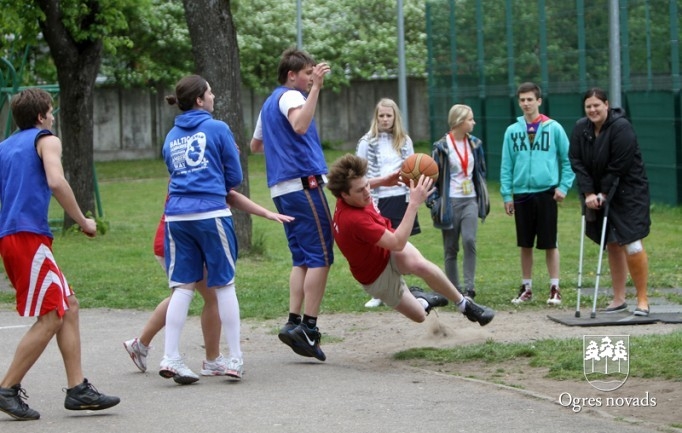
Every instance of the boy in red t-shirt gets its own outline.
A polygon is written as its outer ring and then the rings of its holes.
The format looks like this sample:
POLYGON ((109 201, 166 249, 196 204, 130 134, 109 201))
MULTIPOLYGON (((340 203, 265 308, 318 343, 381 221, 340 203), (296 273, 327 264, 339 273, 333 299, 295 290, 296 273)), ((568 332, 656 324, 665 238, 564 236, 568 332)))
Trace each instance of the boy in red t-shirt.
POLYGON ((367 173, 367 160, 351 154, 347 154, 333 163, 330 169, 327 187, 337 199, 333 229, 336 244, 349 263, 351 272, 369 295, 380 299, 387 305, 414 321, 423 322, 432 307, 443 305, 442 298, 435 294, 406 290, 407 286, 402 276, 406 274, 413 274, 423 279, 433 290, 456 304, 459 310, 470 320, 484 326, 494 318, 494 311, 462 295, 438 266, 427 260, 408 240, 419 207, 429 195, 433 181, 423 176, 414 184, 411 180, 409 205, 399 226, 393 229, 389 220, 380 215, 372 201, 367 173))

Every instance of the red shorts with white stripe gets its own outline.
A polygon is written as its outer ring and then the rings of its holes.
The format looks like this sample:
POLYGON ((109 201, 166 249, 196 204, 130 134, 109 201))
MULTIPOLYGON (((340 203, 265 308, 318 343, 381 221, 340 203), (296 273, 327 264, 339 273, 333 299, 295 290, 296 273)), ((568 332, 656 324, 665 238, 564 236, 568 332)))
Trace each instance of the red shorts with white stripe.
POLYGON ((19 314, 26 317, 41 316, 55 310, 61 318, 68 309, 68 297, 74 294, 56 263, 51 250, 52 239, 46 236, 27 232, 20 232, 0 238, 0 253, 2 257, 6 273, 16 292, 16 308, 19 314))

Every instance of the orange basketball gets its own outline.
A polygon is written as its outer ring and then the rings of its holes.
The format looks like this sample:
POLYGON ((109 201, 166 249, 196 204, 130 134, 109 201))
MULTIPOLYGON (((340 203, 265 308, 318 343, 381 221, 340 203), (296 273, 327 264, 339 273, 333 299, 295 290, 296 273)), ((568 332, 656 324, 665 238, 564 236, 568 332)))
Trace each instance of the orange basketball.
POLYGON ((416 182, 422 174, 431 178, 434 182, 438 179, 439 173, 438 166, 432 157, 423 153, 416 153, 411 155, 404 161, 400 171, 400 175, 404 183, 409 186, 409 180, 412 179, 416 182))

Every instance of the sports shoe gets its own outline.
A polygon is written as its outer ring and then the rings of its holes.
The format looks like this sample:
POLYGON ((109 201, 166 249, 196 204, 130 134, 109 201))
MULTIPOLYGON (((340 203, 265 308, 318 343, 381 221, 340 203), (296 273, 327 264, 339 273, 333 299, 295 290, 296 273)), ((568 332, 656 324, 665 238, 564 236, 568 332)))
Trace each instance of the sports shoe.
POLYGON ((410 292, 412 293, 415 298, 420 298, 426 300, 428 306, 426 309, 426 314, 430 313, 431 309, 435 307, 440 307, 448 305, 448 300, 443 296, 437 293, 433 292, 426 292, 420 287, 413 286, 409 288, 410 292))
POLYGON ((69 410, 103 410, 115 406, 120 402, 120 398, 112 396, 108 396, 101 393, 85 378, 82 383, 70 389, 65 389, 66 395, 64 407, 69 410))
POLYGON ((477 304, 469 297, 465 297, 466 302, 465 305, 465 310, 463 313, 470 321, 474 322, 478 322, 480 326, 484 326, 491 322, 495 315, 495 311, 485 306, 477 304))
POLYGON ((190 369, 185 365, 182 359, 170 359, 164 356, 160 364, 159 375, 165 378, 172 378, 176 383, 184 385, 191 384, 199 380, 199 377, 190 369))
POLYGON ((200 372, 202 376, 221 376, 225 375, 228 365, 228 361, 221 353, 215 360, 211 361, 204 360, 202 364, 202 368, 200 372))
POLYGON ((234 358, 233 356, 227 363, 225 374, 226 375, 236 379, 241 379, 244 373, 243 359, 234 358))
POLYGON ((476 293, 475 289, 466 289, 464 295, 472 299, 474 299, 476 295, 476 293))
POLYGON ((550 294, 548 300, 547 299, 547 304, 552 305, 560 305, 561 303, 561 295, 559 289, 556 285, 552 285, 550 289, 550 294))
POLYGON ((302 356, 310 356, 322 361, 326 361, 326 356, 321 349, 319 345, 321 337, 321 335, 318 328, 311 329, 302 323, 289 333, 292 339, 293 344, 292 348, 298 353, 295 347, 307 354, 302 356))
POLYGON ((134 363, 141 372, 146 372, 147 368, 147 364, 146 359, 148 352, 149 347, 143 347, 138 338, 134 338, 123 343, 124 347, 128 353, 134 363))
POLYGON ((305 350, 305 347, 295 344, 291 332, 298 326, 292 322, 287 322, 280 330, 278 334, 278 338, 285 344, 289 346, 295 353, 301 356, 308 357, 313 357, 314 355, 305 350))
POLYGON ((0 411, 4 412, 17 420, 36 420, 40 418, 40 414, 36 411, 30 408, 25 402, 28 397, 25 391, 19 383, 9 388, 0 388, 0 411))
POLYGON ((364 307, 369 308, 375 308, 383 305, 383 301, 380 299, 376 298, 372 298, 364 304, 364 307))
POLYGON ((532 299, 532 290, 525 285, 522 284, 519 291, 518 296, 511 301, 513 304, 518 305, 522 303, 531 301, 532 299))

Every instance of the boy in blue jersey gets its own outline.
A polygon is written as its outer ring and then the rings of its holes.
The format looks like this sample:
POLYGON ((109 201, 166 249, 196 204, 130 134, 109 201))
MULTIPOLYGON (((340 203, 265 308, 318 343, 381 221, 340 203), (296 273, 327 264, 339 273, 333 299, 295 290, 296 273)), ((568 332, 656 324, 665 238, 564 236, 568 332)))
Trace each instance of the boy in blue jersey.
POLYGON ((52 99, 49 93, 39 88, 28 88, 13 97, 11 103, 12 116, 20 129, 0 144, 0 252, 6 273, 16 292, 16 309, 22 317, 36 317, 36 321, 21 339, 8 370, 0 382, 0 410, 18 420, 37 420, 41 415, 25 403, 26 394, 20 383, 54 336, 61 353, 68 382, 64 407, 70 410, 101 410, 117 405, 120 398, 99 393, 83 375, 81 361, 81 348, 78 300, 56 262, 52 252, 52 235, 48 222, 48 209, 52 195, 87 236, 94 237, 97 233, 95 220, 84 216, 65 177, 61 160, 63 143, 50 131, 54 121, 52 99))
POLYGON ((278 334, 279 339, 293 349, 295 353, 323 361, 327 358, 319 346, 320 336, 317 321, 330 267, 333 262, 333 240, 330 211, 323 188, 326 181, 327 167, 313 117, 324 81, 324 77, 331 69, 326 63, 317 63, 308 53, 294 48, 284 51, 278 67, 278 80, 280 84, 265 101, 258 119, 251 145, 252 152, 264 152, 268 186, 275 205, 279 213, 295 217, 294 221, 284 226, 293 263, 289 282, 290 286, 289 319, 278 334))
POLYGON ((511 301, 517 305, 532 300, 532 282, 533 246, 545 251, 546 264, 550 278, 550 289, 547 305, 561 305, 559 282, 560 262, 557 237, 557 203, 563 201, 575 178, 568 156, 569 141, 563 127, 553 119, 539 113, 539 108, 542 102, 540 88, 536 84, 528 82, 520 85, 517 91, 518 103, 524 114, 506 129, 502 146, 500 178, 500 189, 506 213, 515 217, 517 244, 521 249, 522 282, 517 297, 511 301))

